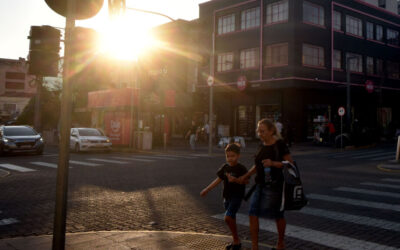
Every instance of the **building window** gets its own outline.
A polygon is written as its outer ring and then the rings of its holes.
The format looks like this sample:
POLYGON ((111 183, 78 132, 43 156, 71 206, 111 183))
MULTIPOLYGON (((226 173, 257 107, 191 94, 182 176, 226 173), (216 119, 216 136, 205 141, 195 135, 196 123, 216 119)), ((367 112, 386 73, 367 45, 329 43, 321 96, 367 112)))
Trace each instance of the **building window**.
POLYGON ((346 16, 346 32, 354 35, 361 36, 362 36, 362 23, 361 19, 356 18, 351 16, 346 16))
POLYGON ((395 30, 389 29, 387 29, 387 43, 393 45, 398 46, 399 44, 399 32, 395 30))
POLYGON ((374 34, 373 25, 374 27, 373 23, 367 22, 366 25, 366 38, 372 40, 374 39, 374 34))
POLYGON ((302 59, 303 65, 308 65, 313 66, 324 67, 324 48, 322 47, 305 44, 303 44, 303 55, 302 59))
POLYGON ((258 7, 254 8, 242 11, 241 18, 241 29, 243 30, 248 29, 254 27, 256 27, 260 25, 260 9, 261 8, 258 7))
POLYGON ((381 59, 376 59, 376 73, 380 76, 382 76, 384 74, 383 65, 383 60, 381 59))
POLYGON ((289 44, 286 43, 282 44, 278 44, 268 45, 266 51, 266 65, 268 66, 281 65, 288 65, 288 45, 289 44))
POLYGON ((244 69, 245 68, 253 68, 258 66, 259 62, 259 49, 257 48, 254 48, 250 49, 242 50, 240 53, 240 68, 244 69))
POLYGON ((7 90, 8 89, 24 89, 25 87, 25 83, 23 82, 6 82, 5 86, 7 90))
POLYGON ((233 69, 233 52, 228 52, 230 53, 226 53, 220 54, 218 55, 217 70, 219 72, 227 71, 233 69))
POLYGON ((371 75, 374 74, 374 59, 371 57, 367 57, 366 60, 366 70, 367 74, 371 75))
POLYGON ((218 34, 223 34, 235 31, 235 14, 231 14, 229 15, 223 16, 218 19, 218 34))
POLYGON ((13 114, 16 113, 17 109, 17 105, 15 104, 4 104, 3 107, 5 111, 9 114, 13 114))
POLYGON ((306 22, 318 25, 323 26, 325 25, 324 20, 324 10, 323 6, 316 5, 306 1, 304 1, 303 4, 303 21, 306 22))
POLYGON ((271 24, 279 22, 287 21, 288 19, 288 11, 289 13, 288 6, 288 0, 283 0, 285 1, 281 1, 273 3, 267 5, 267 9, 266 20, 267 24, 271 24))
POLYGON ((387 68, 388 78, 399 79, 400 79, 400 67, 399 69, 400 64, 397 62, 387 61, 387 68))
POLYGON ((358 72, 362 73, 363 71, 362 56, 358 54, 348 53, 346 53, 346 59, 348 58, 352 58, 346 61, 350 62, 348 63, 350 64, 346 67, 349 67, 350 71, 354 72, 358 72))
POLYGON ((335 31, 336 30, 342 30, 341 25, 341 13, 337 11, 334 11, 334 15, 333 19, 334 17, 333 23, 335 31))
POLYGON ((376 25, 376 39, 377 41, 381 41, 382 43, 383 39, 383 27, 380 25, 376 25))
POLYGON ((342 62, 341 64, 342 60, 341 51, 339 50, 334 50, 334 55, 333 60, 334 58, 333 64, 333 68, 338 69, 342 69, 342 62))
POLYGON ((25 75, 26 77, 25 73, 15 72, 6 72, 6 79, 15 80, 25 80, 25 75))

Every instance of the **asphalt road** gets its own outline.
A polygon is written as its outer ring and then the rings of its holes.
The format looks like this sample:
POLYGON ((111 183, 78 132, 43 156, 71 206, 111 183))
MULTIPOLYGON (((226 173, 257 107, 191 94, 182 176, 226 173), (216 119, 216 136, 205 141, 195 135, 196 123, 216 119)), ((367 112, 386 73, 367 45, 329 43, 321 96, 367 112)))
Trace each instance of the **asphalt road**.
MULTIPOLYGON (((160 230, 230 234, 222 219, 223 213, 221 191, 221 187, 217 187, 205 197, 200 197, 198 193, 216 177, 215 173, 225 159, 221 150, 209 157, 204 150, 199 152, 181 151, 152 154, 138 153, 91 153, 71 154, 70 160, 67 226, 67 232, 103 231, 112 230, 160 230)), ((379 171, 377 165, 394 157, 394 144, 372 148, 352 150, 341 152, 334 149, 295 145, 291 150, 301 170, 304 187, 310 201, 309 205, 300 211, 286 213, 288 225, 287 230, 287 249, 400 249, 400 173, 379 171)), ((58 155, 56 149, 48 148, 43 156, 30 156, 16 155, 0 157, 0 231, 0 238, 33 235, 52 234, 57 166, 58 155)), ((261 220, 260 241, 274 246, 277 237, 273 222, 261 220)), ((248 204, 244 201, 238 215, 239 232, 242 237, 249 239, 247 214, 248 204)), ((252 149, 246 149, 240 160, 249 168, 252 163, 252 149)))

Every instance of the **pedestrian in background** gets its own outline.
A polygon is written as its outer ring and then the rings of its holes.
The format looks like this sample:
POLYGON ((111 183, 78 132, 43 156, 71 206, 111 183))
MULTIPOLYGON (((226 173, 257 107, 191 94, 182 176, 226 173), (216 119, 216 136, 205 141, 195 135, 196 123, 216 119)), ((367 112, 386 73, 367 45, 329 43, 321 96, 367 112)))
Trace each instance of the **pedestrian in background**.
POLYGON ((194 120, 192 120, 192 124, 185 137, 185 138, 189 138, 189 143, 192 150, 195 150, 196 140, 197 132, 197 128, 196 124, 194 120))
POLYGON ((241 243, 237 231, 236 218, 236 214, 240 207, 243 198, 245 193, 245 180, 241 183, 239 183, 239 177, 240 177, 247 173, 247 168, 238 162, 240 155, 240 145, 233 143, 229 143, 225 149, 226 163, 221 166, 217 173, 217 178, 210 184, 206 188, 201 191, 200 195, 204 196, 211 190, 216 187, 219 183, 223 182, 223 195, 224 201, 225 215, 224 219, 230 230, 232 234, 233 240, 232 244, 227 245, 225 249, 229 249, 236 250, 241 249, 241 243), (235 179, 235 181, 228 181, 228 175, 235 179))
POLYGON ((280 211, 281 200, 282 196, 284 178, 282 168, 283 166, 282 161, 286 161, 293 162, 289 149, 281 138, 274 123, 267 119, 263 119, 258 122, 257 132, 262 142, 255 156, 255 165, 244 175, 239 178, 239 183, 244 183, 251 175, 256 174, 255 181, 256 182, 255 191, 251 198, 251 203, 249 213, 251 239, 252 241, 252 250, 258 250, 259 217, 275 219, 278 235, 278 240, 276 245, 276 249, 285 249, 284 238, 286 225, 286 221, 284 217, 284 211, 280 211))

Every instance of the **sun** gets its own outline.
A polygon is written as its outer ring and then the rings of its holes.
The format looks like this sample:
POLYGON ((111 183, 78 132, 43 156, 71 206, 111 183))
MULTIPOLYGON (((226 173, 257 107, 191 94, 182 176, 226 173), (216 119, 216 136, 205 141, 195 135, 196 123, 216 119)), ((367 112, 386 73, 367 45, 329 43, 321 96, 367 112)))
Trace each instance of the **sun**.
POLYGON ((138 59, 138 57, 145 53, 155 44, 155 40, 152 35, 148 26, 142 25, 125 17, 117 17, 119 18, 109 21, 100 31, 100 52, 116 59, 123 60, 133 61, 138 59))

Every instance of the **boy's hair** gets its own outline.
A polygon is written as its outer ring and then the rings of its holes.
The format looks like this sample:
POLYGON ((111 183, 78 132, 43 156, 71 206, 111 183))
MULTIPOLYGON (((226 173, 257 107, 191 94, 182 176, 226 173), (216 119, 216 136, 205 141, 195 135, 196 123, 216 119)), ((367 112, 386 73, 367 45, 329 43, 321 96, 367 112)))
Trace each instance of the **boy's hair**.
POLYGON ((226 152, 233 152, 237 154, 240 154, 240 145, 237 143, 230 143, 226 146, 225 151, 226 152))

